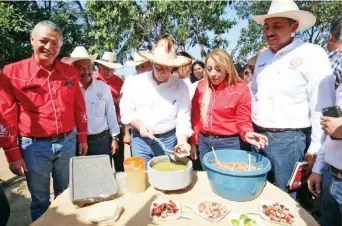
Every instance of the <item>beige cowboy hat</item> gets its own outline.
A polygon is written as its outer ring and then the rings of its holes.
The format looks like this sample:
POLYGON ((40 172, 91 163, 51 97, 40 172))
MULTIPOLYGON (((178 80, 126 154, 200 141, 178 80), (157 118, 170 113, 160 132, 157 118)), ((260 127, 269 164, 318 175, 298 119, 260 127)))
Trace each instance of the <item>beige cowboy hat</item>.
POLYGON ((99 60, 95 60, 96 63, 103 65, 106 67, 113 69, 117 69, 123 67, 121 66, 124 66, 119 63, 117 63, 117 54, 113 52, 104 52, 104 53, 101 59, 99 60))
POLYGON ((177 56, 173 45, 172 41, 166 38, 159 40, 154 47, 152 53, 149 53, 141 51, 137 51, 138 54, 149 61, 161 65, 171 67, 178 67, 186 65, 192 62, 192 59, 182 56, 177 56))
POLYGON ((303 31, 311 27, 315 24, 316 20, 316 17, 311 13, 307 11, 301 10, 300 11, 296 3, 292 0, 273 0, 269 9, 268 13, 264 15, 260 15, 252 16, 253 21, 254 20, 258 23, 263 25, 266 19, 270 18, 281 17, 290 18, 299 22, 299 26, 297 30, 298 31, 303 31))
POLYGON ((93 55, 89 55, 89 54, 84 46, 77 46, 72 52, 70 56, 71 57, 63 57, 61 61, 63 62, 71 65, 73 63, 77 61, 87 59, 91 60, 92 64, 94 62, 97 56, 97 54, 93 55))
MULTIPOLYGON (((128 61, 127 60, 126 65, 132 67, 137 66, 144 63, 148 61, 148 60, 142 57, 138 54, 136 53, 138 52, 134 52, 133 57, 133 61, 128 61)), ((139 51, 141 52, 152 53, 148 50, 142 50, 144 51, 139 51)))

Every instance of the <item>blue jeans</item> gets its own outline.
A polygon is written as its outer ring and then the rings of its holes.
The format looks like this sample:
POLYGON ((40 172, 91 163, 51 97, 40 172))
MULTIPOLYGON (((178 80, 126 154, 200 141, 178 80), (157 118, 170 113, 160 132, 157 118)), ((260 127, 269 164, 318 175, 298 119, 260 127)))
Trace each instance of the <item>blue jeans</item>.
POLYGON ((198 143, 199 156, 202 167, 203 170, 207 170, 203 163, 203 159, 205 154, 208 152, 212 151, 212 146, 215 150, 218 149, 224 149, 241 150, 241 144, 239 135, 230 137, 222 138, 210 138, 205 136, 200 133, 199 134, 199 145, 198 143))
POLYGON ((26 137, 19 137, 19 145, 21 149, 22 155, 28 170, 25 174, 29 190, 31 194, 31 206, 30 204, 32 222, 37 219, 46 211, 50 204, 50 175, 52 173, 54 194, 55 198, 65 190, 69 185, 69 161, 75 155, 76 139, 75 132, 73 131, 66 137, 56 142, 52 142, 44 140, 37 140, 26 137))
POLYGON ((335 226, 342 225, 342 180, 335 177, 331 173, 327 167, 323 171, 322 185, 321 208, 321 226, 335 226))
MULTIPOLYGON (((166 154, 163 150, 160 144, 155 141, 148 138, 142 138, 137 131, 133 130, 132 129, 131 138, 131 146, 132 156, 138 156, 144 159, 145 163, 145 169, 147 169, 147 165, 148 161, 152 159, 153 157, 158 156, 164 155, 166 154)), ((165 133, 162 135, 158 136, 158 137, 165 146, 166 149, 173 150, 177 143, 177 140, 174 129, 172 131, 165 133)))
POLYGON ((87 145, 88 143, 88 148, 87 155, 107 155, 111 156, 111 143, 112 139, 108 131, 103 135, 90 139, 88 137, 87 145))
MULTIPOLYGON (((287 186, 289 180, 296 163, 304 160, 304 154, 306 147, 306 136, 304 132, 287 130, 282 132, 262 132, 260 133, 268 137, 268 143, 270 144, 263 149, 259 150, 255 147, 253 147, 254 151, 258 152, 266 157, 270 160, 272 167, 271 171, 268 174, 268 180, 284 191, 289 193, 287 186)), ((296 192, 292 192, 290 195, 294 198, 296 198, 296 192)))

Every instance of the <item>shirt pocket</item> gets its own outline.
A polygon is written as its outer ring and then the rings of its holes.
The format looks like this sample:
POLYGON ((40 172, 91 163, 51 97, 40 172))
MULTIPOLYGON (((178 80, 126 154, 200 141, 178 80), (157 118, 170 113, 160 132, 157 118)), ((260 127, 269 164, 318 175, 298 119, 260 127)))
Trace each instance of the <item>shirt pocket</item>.
POLYGON ((31 85, 23 86, 21 89, 26 100, 21 102, 23 107, 25 108, 32 109, 36 109, 41 107, 47 103, 48 99, 48 92, 44 90, 42 86, 38 84, 33 84, 31 85))
POLYGON ((170 99, 164 99, 164 100, 160 102, 160 108, 164 113, 165 118, 173 118, 177 116, 179 103, 177 99, 173 99, 169 98, 170 99))
POLYGON ((105 117, 105 100, 100 99, 102 100, 97 100, 93 102, 92 103, 92 108, 93 110, 92 109, 93 115, 95 115, 97 117, 105 117))
POLYGON ((74 102, 75 88, 76 87, 70 86, 62 86, 60 89, 61 99, 62 97, 62 102, 65 102, 70 104, 74 102))

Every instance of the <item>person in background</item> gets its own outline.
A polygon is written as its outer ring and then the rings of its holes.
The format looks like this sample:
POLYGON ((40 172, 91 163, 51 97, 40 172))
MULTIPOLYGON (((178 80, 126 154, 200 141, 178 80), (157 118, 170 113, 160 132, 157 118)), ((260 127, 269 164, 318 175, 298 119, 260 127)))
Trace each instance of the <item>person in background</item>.
POLYGON ((250 144, 255 145, 259 148, 264 148, 267 143, 267 137, 254 132, 251 119, 251 95, 248 86, 239 77, 233 64, 231 56, 223 50, 217 49, 210 52, 207 56, 205 62, 205 67, 204 80, 201 80, 198 85, 192 101, 191 118, 192 126, 194 133, 190 140, 191 146, 191 157, 197 160, 197 154, 196 145, 198 145, 199 151, 199 156, 202 164, 202 168, 205 169, 203 162, 204 155, 213 148, 218 149, 222 148, 239 150, 244 148, 242 143, 246 142, 250 144))
POLYGON ((339 19, 333 22, 332 22, 328 39, 327 45, 327 49, 329 52, 329 57, 330 61, 333 71, 333 73, 335 77, 335 88, 339 87, 340 81, 340 76, 342 73, 342 18, 339 18, 339 19))
MULTIPOLYGON (((134 61, 128 61, 127 60, 126 65, 130 67, 134 67, 136 72, 135 74, 141 74, 147 71, 151 71, 152 69, 151 63, 147 60, 135 52, 134 51, 133 60, 134 61)), ((151 52, 148 50, 144 50, 140 52, 144 52, 149 53, 151 52)))
POLYGON ((252 78, 254 71, 254 66, 250 65, 246 64, 248 65, 245 65, 243 72, 243 79, 249 87, 251 86, 252 78))
POLYGON ((145 161, 145 168, 148 161, 155 156, 166 155, 161 145, 154 140, 157 138, 164 144, 167 149, 172 150, 176 147, 183 148, 190 148, 187 142, 192 133, 190 121, 190 102, 188 86, 183 81, 170 74, 173 67, 179 67, 187 65, 191 63, 191 59, 183 56, 177 56, 172 41, 166 38, 158 41, 154 48, 152 53, 138 52, 138 54, 151 62, 153 70, 130 78, 126 82, 125 89, 120 103, 122 123, 132 126, 131 137, 131 149, 132 155, 142 157, 145 161))
POLYGON ((121 131, 118 136, 119 148, 113 156, 116 171, 123 171, 124 151, 124 143, 130 144, 130 136, 128 128, 126 125, 121 124, 120 115, 120 111, 119 104, 121 96, 121 90, 123 86, 124 81, 120 77, 115 74, 115 70, 120 68, 123 66, 119 63, 117 63, 117 57, 116 53, 112 52, 104 52, 101 59, 95 60, 97 64, 99 70, 93 73, 93 77, 97 80, 101 81, 107 84, 110 88, 114 102, 117 116, 117 120, 120 124, 120 129, 121 131))
POLYGON ((200 81, 203 77, 204 69, 205 66, 203 62, 201 61, 196 61, 192 64, 192 68, 191 81, 193 83, 200 81))
POLYGON ((298 192, 288 190, 287 185, 296 163, 306 160, 310 165, 305 173, 309 176, 317 154, 320 149, 325 137, 320 127, 320 119, 323 108, 332 106, 334 98, 334 85, 331 68, 327 54, 320 46, 304 42, 299 39, 291 37, 293 33, 306 30, 315 24, 316 18, 313 14, 307 11, 300 10, 293 0, 279 1, 273 0, 267 14, 252 17, 256 22, 263 25, 263 35, 269 47, 258 56, 252 80, 251 90, 252 94, 252 117, 255 130, 267 136, 270 145, 258 151, 271 161, 272 168, 268 175, 269 181, 295 198, 298 192), (307 140, 311 130, 311 141, 307 150, 307 140))
POLYGON ((237 63, 235 64, 234 65, 234 66, 236 70, 239 77, 240 78, 243 80, 244 74, 243 76, 244 69, 241 63, 237 63))
POLYGON ((54 195, 56 197, 69 187, 69 163, 76 151, 76 135, 74 129, 76 125, 79 148, 79 154, 84 156, 87 152, 87 118, 85 104, 79 84, 79 75, 76 68, 56 60, 63 42, 63 36, 57 25, 49 21, 42 21, 35 25, 30 36, 30 40, 33 50, 32 57, 5 66, 0 77, 0 146, 4 149, 11 171, 18 176, 25 176, 31 196, 31 217, 33 221, 39 218, 48 208, 50 204, 50 178, 52 174, 54 195))
POLYGON ((88 142, 88 150, 87 155, 99 155, 103 154, 111 156, 117 152, 118 148, 118 134, 120 133, 120 129, 117 120, 115 107, 110 88, 106 83, 93 78, 93 63, 96 58, 96 55, 92 56, 88 54, 87 50, 82 46, 78 46, 73 51, 69 57, 63 57, 62 62, 72 65, 79 71, 81 89, 85 102, 87 113, 88 124, 87 129, 88 134, 87 138, 88 142))

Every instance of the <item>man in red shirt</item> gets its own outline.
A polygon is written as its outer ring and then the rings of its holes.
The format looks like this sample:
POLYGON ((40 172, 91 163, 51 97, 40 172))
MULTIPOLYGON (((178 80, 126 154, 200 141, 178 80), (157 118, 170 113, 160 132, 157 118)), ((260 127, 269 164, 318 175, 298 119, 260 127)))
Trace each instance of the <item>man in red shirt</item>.
POLYGON ((87 121, 85 105, 79 85, 79 79, 78 72, 73 67, 56 60, 63 42, 61 30, 53 23, 48 21, 42 21, 35 26, 30 36, 33 53, 32 57, 5 66, 0 76, 0 145, 4 150, 12 172, 17 175, 26 177, 31 196, 31 216, 33 221, 40 217, 50 205, 50 174, 52 174, 55 198, 69 186, 69 159, 75 155, 76 140, 75 129, 76 125, 80 154, 84 155, 87 151, 87 121))
POLYGON ((105 52, 100 60, 95 60, 98 66, 99 70, 93 73, 94 78, 104 82, 110 87, 114 102, 118 121, 121 125, 121 129, 123 133, 123 137, 120 132, 119 139, 119 149, 113 157, 114 159, 115 171, 123 171, 124 151, 124 146, 123 139, 125 136, 129 136, 128 128, 120 123, 120 113, 119 102, 121 97, 120 93, 123 83, 122 79, 117 76, 113 73, 117 69, 122 67, 122 65, 116 62, 116 54, 112 52, 105 52))

